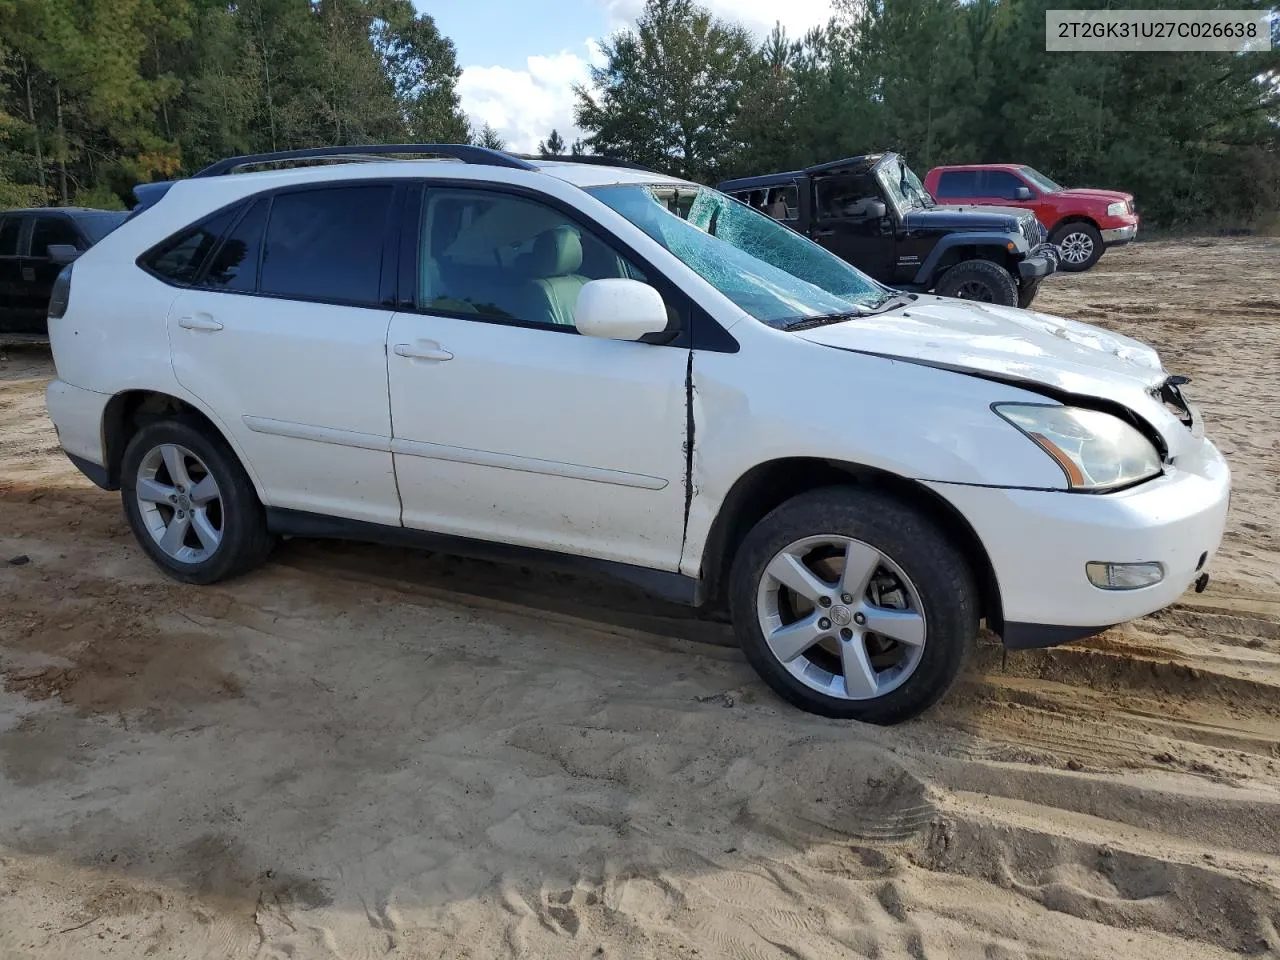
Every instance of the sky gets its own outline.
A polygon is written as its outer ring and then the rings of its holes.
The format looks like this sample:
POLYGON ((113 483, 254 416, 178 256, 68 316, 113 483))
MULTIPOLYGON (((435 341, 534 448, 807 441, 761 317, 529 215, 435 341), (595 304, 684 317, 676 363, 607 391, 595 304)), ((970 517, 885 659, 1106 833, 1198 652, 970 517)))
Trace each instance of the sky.
MULTIPOLYGON (((503 136, 511 150, 530 153, 555 127, 568 144, 581 135, 573 123, 573 84, 587 81, 590 64, 599 62, 598 41, 634 23, 644 0, 414 0, 416 7, 433 15, 440 30, 454 41, 463 70, 458 89, 463 109, 477 127, 487 122, 503 136)), ((779 18, 793 37, 827 20, 831 11, 831 0, 702 0, 716 15, 745 24, 762 39, 779 18)))

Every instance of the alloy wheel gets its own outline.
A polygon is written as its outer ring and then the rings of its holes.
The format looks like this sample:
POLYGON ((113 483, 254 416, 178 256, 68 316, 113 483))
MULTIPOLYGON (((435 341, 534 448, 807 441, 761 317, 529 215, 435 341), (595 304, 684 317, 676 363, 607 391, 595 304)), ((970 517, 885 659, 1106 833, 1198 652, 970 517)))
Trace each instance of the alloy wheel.
POLYGON ((144 526, 164 553, 175 560, 191 564, 207 560, 218 549, 224 534, 224 516, 222 499, 218 484, 203 461, 189 449, 176 444, 161 444, 151 449, 142 459, 137 471, 135 497, 144 526))
POLYGON ((1076 265, 1087 263, 1094 253, 1094 242, 1088 234, 1081 232, 1073 232, 1066 235, 1059 244, 1062 259, 1069 263, 1076 265))
POLYGON ((849 537, 826 535, 798 539, 773 556, 758 584, 756 606, 759 625, 769 650, 792 676, 817 693, 848 700, 871 700, 892 692, 908 680, 921 661, 927 636, 927 626, 920 595, 908 576, 892 559, 870 544, 849 537))

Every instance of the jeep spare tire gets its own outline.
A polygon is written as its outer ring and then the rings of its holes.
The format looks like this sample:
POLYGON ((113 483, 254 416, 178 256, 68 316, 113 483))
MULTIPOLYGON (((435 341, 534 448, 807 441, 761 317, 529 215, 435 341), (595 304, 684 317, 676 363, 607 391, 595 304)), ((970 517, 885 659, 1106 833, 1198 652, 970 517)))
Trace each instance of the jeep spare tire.
POLYGON ((938 295, 1014 307, 1019 305, 1018 287, 1016 281, 1004 267, 991 261, 975 259, 962 262, 946 271, 936 286, 935 291, 938 295))

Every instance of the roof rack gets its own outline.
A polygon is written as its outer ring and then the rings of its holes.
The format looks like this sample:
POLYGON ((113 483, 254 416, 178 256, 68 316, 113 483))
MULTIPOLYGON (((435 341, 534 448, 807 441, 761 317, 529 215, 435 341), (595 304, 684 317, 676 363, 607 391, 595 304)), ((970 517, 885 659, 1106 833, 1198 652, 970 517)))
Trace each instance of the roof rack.
POLYGON ((653 169, 631 161, 606 156, 594 155, 565 155, 545 156, 530 154, 509 154, 519 159, 536 162, 553 162, 576 163, 617 167, 652 173, 659 173, 653 169))
POLYGON ((250 166, 301 160, 344 159, 350 161, 373 160, 386 160, 395 155, 412 154, 444 157, 468 163, 527 170, 536 169, 532 164, 511 154, 472 145, 448 144, 376 144, 309 148, 232 157, 217 162, 192 175, 196 178, 219 176, 250 166))

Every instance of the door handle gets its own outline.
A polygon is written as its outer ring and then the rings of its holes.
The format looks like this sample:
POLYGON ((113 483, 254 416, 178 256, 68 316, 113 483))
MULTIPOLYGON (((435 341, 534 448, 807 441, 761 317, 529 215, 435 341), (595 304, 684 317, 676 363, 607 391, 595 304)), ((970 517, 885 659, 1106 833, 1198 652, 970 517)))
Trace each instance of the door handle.
POLYGON ((453 354, 433 342, 426 342, 418 345, 412 344, 396 344, 393 348, 395 354, 404 358, 438 361, 446 361, 453 358, 453 354))
POLYGON ((223 324, 207 314, 201 314, 190 316, 184 316, 178 320, 178 325, 184 329, 203 331, 218 331, 223 329, 223 324))

